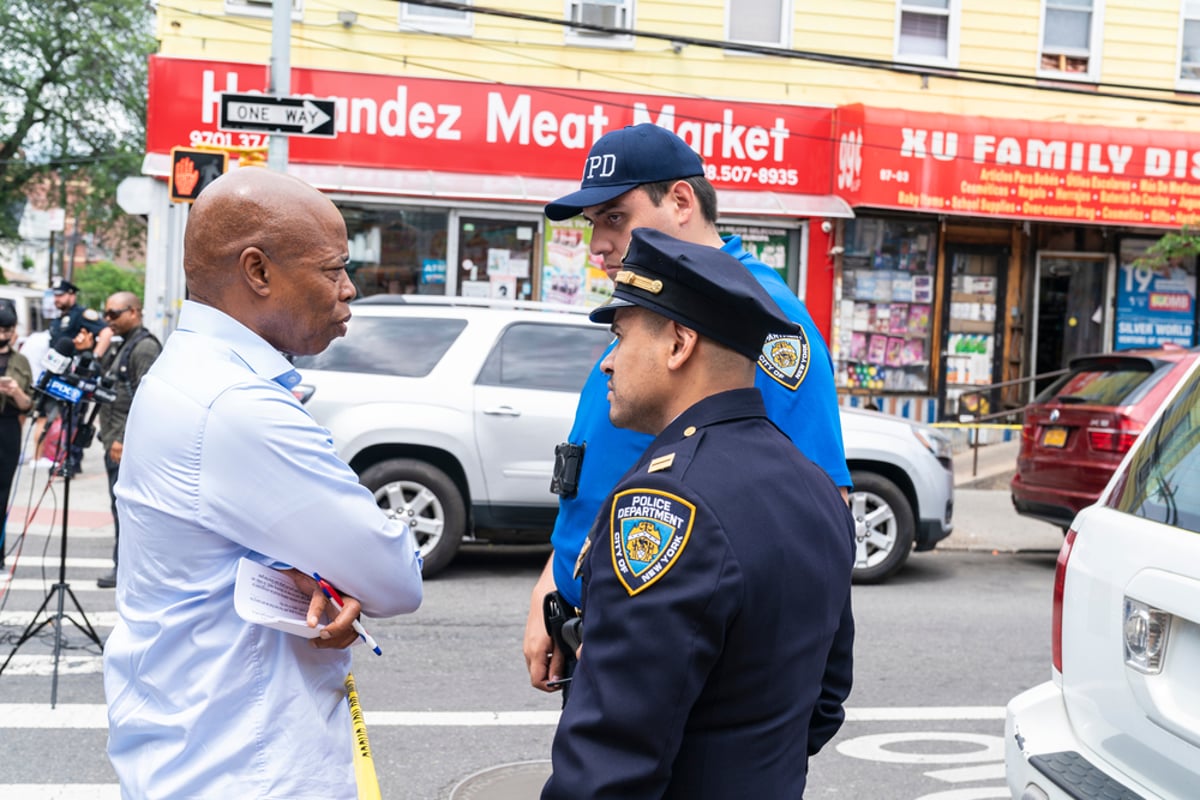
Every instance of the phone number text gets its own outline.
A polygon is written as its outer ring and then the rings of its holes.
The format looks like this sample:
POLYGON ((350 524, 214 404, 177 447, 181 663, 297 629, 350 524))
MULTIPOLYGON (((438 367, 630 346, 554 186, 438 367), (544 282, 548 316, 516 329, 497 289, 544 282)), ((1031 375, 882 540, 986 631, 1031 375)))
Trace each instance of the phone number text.
POLYGON ((759 167, 723 164, 719 166, 708 163, 705 167, 705 177, 712 181, 718 181, 724 183, 756 183, 760 185, 793 186, 799 183, 798 169, 789 169, 769 167, 759 167))

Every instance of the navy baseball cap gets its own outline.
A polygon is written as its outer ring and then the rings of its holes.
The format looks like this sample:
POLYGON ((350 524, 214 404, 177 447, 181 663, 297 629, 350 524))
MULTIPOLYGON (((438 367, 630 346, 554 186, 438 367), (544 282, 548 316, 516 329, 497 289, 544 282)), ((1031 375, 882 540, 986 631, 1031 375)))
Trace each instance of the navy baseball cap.
POLYGON ((585 162, 580 189, 548 204, 545 208, 546 217, 555 221, 563 220, 579 215, 584 208, 607 202, 642 184, 704 175, 702 160, 682 139, 669 130, 651 123, 643 123, 607 133, 594 143, 585 162))
POLYGON ((752 360, 757 360, 769 333, 795 334, 799 326, 787 317, 754 276, 739 260, 717 248, 685 242, 651 228, 636 228, 621 268, 614 279, 614 295, 609 303, 593 310, 589 316, 593 322, 610 323, 619 308, 637 305, 673 320, 733 349, 752 360))

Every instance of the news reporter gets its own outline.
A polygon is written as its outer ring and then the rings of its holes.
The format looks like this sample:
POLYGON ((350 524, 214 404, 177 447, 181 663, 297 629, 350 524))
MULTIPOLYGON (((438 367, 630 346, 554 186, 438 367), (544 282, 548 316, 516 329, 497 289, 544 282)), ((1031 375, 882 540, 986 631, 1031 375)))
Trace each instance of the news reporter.
POLYGON ((32 390, 32 371, 28 360, 13 348, 17 315, 12 309, 6 306, 0 306, 0 567, 5 564, 6 525, 11 487, 21 454, 21 431, 24 414, 30 410, 32 403, 29 394, 32 390))
POLYGON ((345 332, 355 291, 346 273, 348 234, 339 212, 327 198, 295 178, 254 167, 226 173, 204 190, 191 209, 185 235, 184 267, 189 295, 175 331, 132 398, 116 492, 121 531, 116 599, 119 620, 105 648, 104 673, 109 719, 109 754, 126 798, 224 797, 356 797, 350 720, 343 687, 351 656, 340 648, 357 639, 351 625, 358 608, 375 617, 413 612, 421 602, 420 564, 409 528, 387 517, 335 452, 330 438, 290 393, 299 378, 284 355, 315 354, 345 332), (241 556, 308 574, 318 572, 347 595, 346 610, 325 630, 331 638, 309 640, 244 622, 233 608, 234 575, 241 556))

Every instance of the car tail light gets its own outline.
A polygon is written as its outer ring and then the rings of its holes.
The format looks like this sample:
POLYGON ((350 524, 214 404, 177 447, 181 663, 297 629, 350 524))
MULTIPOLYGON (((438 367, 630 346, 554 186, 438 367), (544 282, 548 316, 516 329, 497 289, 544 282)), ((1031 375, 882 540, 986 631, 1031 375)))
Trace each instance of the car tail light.
POLYGON ((1067 565, 1077 533, 1072 527, 1067 533, 1057 558, 1053 594, 1052 627, 1052 663, 1055 670, 1062 674, 1062 630, 1064 593, 1067 565))
POLYGON ((1142 426, 1125 417, 1120 417, 1116 426, 1112 427, 1097 428, 1093 427, 1088 429, 1088 439, 1092 450, 1111 452, 1122 454, 1129 450, 1141 432, 1142 426))
POLYGON ((1161 671, 1169 634, 1171 615, 1167 612, 1153 607, 1127 596, 1124 601, 1123 631, 1125 663, 1136 670, 1145 674, 1157 674, 1161 671))

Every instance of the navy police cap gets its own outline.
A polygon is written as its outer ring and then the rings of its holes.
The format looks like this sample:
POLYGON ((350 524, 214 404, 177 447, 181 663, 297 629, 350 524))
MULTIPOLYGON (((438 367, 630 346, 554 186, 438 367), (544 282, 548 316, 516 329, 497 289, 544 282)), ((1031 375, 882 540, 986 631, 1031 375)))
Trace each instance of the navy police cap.
POLYGON ((643 123, 607 133, 594 143, 585 162, 580 189, 548 204, 544 212, 550 220, 564 220, 580 214, 583 208, 605 203, 642 184, 704 175, 701 158, 679 137, 669 130, 651 123, 643 123))
POLYGON ((52 283, 51 288, 55 295, 60 295, 68 293, 78 293, 78 287, 64 278, 59 278, 52 283))
POLYGON ((637 305, 673 320, 756 361, 770 333, 794 334, 799 326, 788 319, 750 271, 736 258, 714 247, 686 242, 650 228, 634 229, 621 269, 614 278, 614 293, 611 302, 590 312, 590 320, 610 324, 618 308, 637 305))

